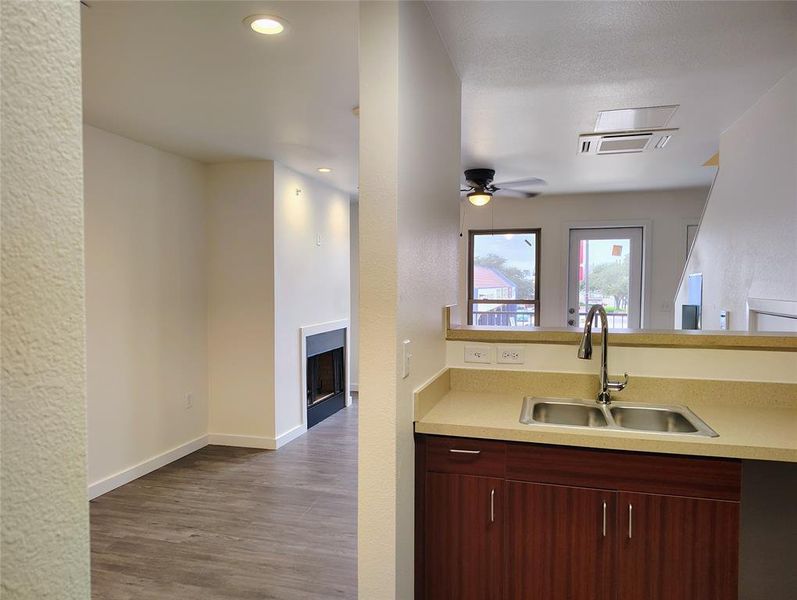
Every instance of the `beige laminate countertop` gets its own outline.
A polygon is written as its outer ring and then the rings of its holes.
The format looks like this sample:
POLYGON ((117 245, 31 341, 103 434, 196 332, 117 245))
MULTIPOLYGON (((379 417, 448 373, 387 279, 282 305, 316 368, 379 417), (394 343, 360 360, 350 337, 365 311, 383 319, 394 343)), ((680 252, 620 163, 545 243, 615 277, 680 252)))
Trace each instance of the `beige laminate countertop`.
POLYGON ((414 424, 417 433, 586 447, 690 455, 797 462, 797 408, 777 406, 742 406, 713 403, 688 403, 688 407, 720 435, 716 439, 675 434, 610 431, 540 425, 526 425, 519 422, 523 398, 523 394, 456 390, 449 390, 414 424))

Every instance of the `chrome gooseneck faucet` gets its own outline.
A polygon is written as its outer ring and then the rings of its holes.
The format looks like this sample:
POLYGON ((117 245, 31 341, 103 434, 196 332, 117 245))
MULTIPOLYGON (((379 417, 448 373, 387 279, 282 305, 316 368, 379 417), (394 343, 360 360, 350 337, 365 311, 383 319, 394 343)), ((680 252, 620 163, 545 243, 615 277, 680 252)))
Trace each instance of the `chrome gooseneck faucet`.
POLYGON ((608 376, 607 362, 608 342, 608 322, 607 315, 603 306, 595 303, 590 309, 586 317, 584 331, 578 352, 578 358, 588 360, 592 359, 592 327, 596 314, 600 316, 601 328, 601 343, 602 349, 600 375, 600 391, 596 397, 599 404, 607 405, 611 403, 611 396, 610 391, 622 391, 628 383, 628 374, 624 374, 624 381, 609 381, 608 376))

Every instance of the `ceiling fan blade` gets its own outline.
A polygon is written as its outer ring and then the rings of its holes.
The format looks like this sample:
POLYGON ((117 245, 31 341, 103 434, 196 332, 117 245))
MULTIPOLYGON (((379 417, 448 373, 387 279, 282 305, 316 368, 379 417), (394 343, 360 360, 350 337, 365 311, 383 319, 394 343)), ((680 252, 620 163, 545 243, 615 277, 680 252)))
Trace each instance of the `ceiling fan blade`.
POLYGON ((533 198, 540 195, 541 192, 534 192, 515 190, 508 189, 504 188, 500 188, 496 193, 494 197, 499 198, 503 197, 510 198, 533 198))
POLYGON ((540 178, 534 177, 529 178, 505 182, 494 184, 498 187, 503 189, 505 186, 520 187, 532 186, 541 185, 547 185, 546 181, 540 178))

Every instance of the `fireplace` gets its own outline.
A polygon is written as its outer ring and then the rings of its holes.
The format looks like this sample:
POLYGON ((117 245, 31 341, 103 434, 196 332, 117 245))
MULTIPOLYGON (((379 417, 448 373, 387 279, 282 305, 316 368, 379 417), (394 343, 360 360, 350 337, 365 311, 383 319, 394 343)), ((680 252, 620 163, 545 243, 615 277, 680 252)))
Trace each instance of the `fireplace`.
POLYGON ((307 427, 311 427, 335 413, 346 405, 346 368, 345 349, 346 332, 345 328, 307 336, 306 341, 307 417, 307 427))

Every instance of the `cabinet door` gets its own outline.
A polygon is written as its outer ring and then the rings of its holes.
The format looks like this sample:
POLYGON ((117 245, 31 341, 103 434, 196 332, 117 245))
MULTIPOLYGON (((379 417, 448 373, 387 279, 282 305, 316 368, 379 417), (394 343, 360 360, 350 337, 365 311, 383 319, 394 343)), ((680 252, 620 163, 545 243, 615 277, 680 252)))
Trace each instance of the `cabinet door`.
POLYGON ((506 582, 509 600, 601 600, 610 598, 610 575, 614 557, 615 529, 615 492, 562 486, 513 482, 507 482, 507 565, 506 582))
POLYGON ((425 564, 426 600, 497 600, 501 598, 503 567, 503 497, 504 481, 500 479, 476 476, 441 473, 428 473, 426 477, 425 502, 425 564))
POLYGON ((620 534, 617 568, 619 583, 619 600, 695 600, 737 600, 738 590, 739 503, 733 502, 647 494, 621 493, 619 497, 618 517, 620 534))

